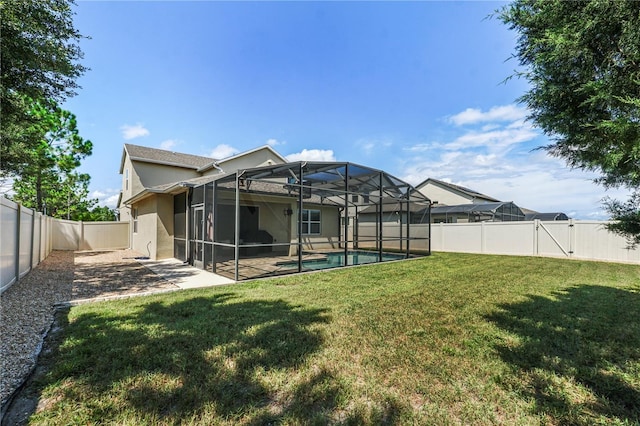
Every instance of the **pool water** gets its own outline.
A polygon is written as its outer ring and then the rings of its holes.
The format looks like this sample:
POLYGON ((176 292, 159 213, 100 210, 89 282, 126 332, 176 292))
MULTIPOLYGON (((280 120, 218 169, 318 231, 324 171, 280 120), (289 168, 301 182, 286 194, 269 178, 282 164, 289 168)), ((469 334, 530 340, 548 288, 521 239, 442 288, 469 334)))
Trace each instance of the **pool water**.
MULTIPOLYGON (((344 252, 335 252, 331 253, 326 253, 325 258, 306 260, 302 260, 302 268, 309 270, 317 270, 345 266, 344 261, 345 256, 344 252)), ((361 251, 349 251, 347 254, 348 265, 357 265, 371 263, 375 263, 379 261, 379 255, 377 252, 361 251)), ((382 261, 399 260, 405 258, 405 254, 382 253, 382 261)), ((299 262, 295 261, 279 263, 278 265, 287 268, 297 268, 299 262)))

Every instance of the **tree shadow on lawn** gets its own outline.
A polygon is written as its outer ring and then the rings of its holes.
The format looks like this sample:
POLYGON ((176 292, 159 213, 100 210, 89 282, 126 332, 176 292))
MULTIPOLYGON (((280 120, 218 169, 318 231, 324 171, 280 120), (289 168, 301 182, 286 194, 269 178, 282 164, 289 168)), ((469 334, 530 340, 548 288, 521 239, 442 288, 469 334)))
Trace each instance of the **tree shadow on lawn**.
POLYGON ((537 413, 551 416, 560 424, 592 424, 595 419, 601 416, 623 422, 640 423, 640 390, 638 374, 640 370, 640 293, 598 285, 582 285, 554 293, 551 298, 534 296, 523 302, 501 305, 501 310, 487 318, 504 330, 518 337, 520 344, 501 343, 496 348, 502 359, 514 367, 517 376, 512 383, 505 383, 528 399, 533 398, 537 413))
MULTIPOLYGON (((91 412, 91 416, 102 421, 122 421, 122 410, 128 410, 130 420, 144 419, 148 422, 174 423, 187 422, 201 423, 226 421, 262 424, 287 419, 302 423, 327 423, 337 411, 345 391, 343 382, 330 371, 303 366, 304 361, 320 349, 324 341, 319 325, 330 321, 326 310, 295 306, 281 300, 234 300, 235 296, 230 293, 208 297, 199 297, 168 304, 157 302, 141 306, 138 312, 129 316, 120 314, 82 314, 68 325, 49 383, 72 380, 77 386, 60 386, 67 402, 73 401, 91 412), (122 400, 109 407, 108 401, 98 409, 95 400, 106 401, 114 397, 122 400), (265 383, 272 372, 285 383, 265 383)), ((382 417, 390 421, 398 407, 392 407, 382 417)))

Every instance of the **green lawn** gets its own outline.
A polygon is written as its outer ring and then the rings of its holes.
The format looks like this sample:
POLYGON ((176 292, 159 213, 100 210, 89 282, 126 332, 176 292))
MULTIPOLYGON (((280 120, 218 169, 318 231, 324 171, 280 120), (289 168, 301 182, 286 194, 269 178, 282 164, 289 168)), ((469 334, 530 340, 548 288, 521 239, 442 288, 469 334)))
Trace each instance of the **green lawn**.
POLYGON ((640 420, 640 266, 537 258, 438 253, 426 258, 132 299, 72 307, 53 370, 43 379, 40 409, 30 420, 35 424, 116 424, 139 425, 172 424, 547 424, 637 424, 640 420))

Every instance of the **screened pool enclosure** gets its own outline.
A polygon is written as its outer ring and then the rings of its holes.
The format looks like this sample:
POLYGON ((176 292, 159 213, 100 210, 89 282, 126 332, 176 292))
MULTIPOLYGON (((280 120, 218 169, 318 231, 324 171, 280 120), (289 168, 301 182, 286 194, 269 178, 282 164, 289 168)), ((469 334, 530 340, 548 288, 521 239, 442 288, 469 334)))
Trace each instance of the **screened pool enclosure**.
POLYGON ((337 162, 292 162, 212 176, 185 183, 189 192, 174 196, 174 255, 200 268, 236 280, 240 280, 313 270, 401 259, 430 254, 430 201, 408 184, 382 171, 351 163, 337 162), (361 220, 361 211, 368 211, 366 220, 361 220))
POLYGON ((491 221, 521 221, 525 220, 525 215, 521 209, 512 202, 490 202, 488 203, 467 204, 450 206, 440 206, 434 207, 431 211, 431 215, 433 223, 461 223, 491 221))

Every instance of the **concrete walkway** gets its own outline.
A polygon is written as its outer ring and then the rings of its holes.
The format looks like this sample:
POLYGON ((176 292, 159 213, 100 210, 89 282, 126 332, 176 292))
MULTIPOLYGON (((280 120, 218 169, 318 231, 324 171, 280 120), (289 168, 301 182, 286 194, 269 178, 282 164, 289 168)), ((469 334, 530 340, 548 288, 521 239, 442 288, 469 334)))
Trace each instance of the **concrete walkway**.
POLYGON ((211 273, 184 263, 176 259, 167 259, 158 261, 150 260, 138 260, 138 262, 152 271, 159 276, 182 289, 186 289, 212 286, 230 284, 234 283, 235 281, 217 274, 211 273))

